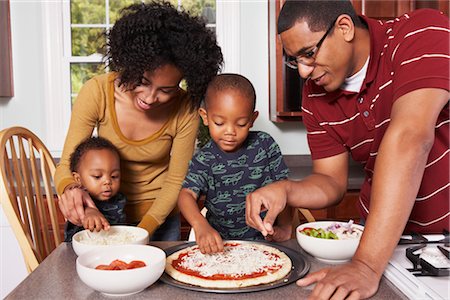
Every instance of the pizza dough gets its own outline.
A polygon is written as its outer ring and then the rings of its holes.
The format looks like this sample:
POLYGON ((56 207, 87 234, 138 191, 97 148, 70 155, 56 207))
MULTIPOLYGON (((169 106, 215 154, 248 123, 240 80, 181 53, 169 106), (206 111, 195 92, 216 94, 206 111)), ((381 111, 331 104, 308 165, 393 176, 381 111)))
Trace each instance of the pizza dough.
POLYGON ((166 273, 176 280, 188 284, 209 288, 235 288, 252 286, 274 282, 285 277, 291 271, 292 263, 289 257, 281 251, 273 247, 261 244, 248 242, 226 242, 222 253, 208 254, 202 254, 197 245, 180 250, 170 255, 166 261, 166 273))

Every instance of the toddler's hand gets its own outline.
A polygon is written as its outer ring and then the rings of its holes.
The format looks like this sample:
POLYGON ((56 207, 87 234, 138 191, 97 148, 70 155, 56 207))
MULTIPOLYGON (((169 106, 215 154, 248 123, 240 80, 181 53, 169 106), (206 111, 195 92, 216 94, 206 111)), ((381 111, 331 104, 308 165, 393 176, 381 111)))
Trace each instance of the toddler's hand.
POLYGON ((194 228, 195 235, 196 237, 196 241, 198 245, 200 250, 203 254, 207 254, 221 252, 223 251, 223 242, 221 237, 219 233, 209 225, 201 228, 194 228))
POLYGON ((98 211, 97 209, 89 207, 85 207, 85 216, 82 222, 84 228, 89 230, 92 231, 97 231, 97 232, 103 229, 105 230, 109 230, 110 229, 110 225, 109 223, 103 215, 103 214, 98 211))

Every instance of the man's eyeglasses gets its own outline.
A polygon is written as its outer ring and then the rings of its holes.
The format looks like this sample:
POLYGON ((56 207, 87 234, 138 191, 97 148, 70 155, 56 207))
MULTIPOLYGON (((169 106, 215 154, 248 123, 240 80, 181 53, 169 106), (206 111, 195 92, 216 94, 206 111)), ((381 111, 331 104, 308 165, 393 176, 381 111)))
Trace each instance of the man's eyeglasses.
POLYGON ((297 69, 299 64, 310 66, 310 65, 314 64, 315 60, 315 56, 316 56, 319 49, 326 38, 334 27, 337 19, 335 19, 329 27, 323 36, 319 41, 314 48, 307 52, 299 55, 295 57, 293 56, 286 56, 286 59, 285 64, 289 67, 293 69, 297 69))

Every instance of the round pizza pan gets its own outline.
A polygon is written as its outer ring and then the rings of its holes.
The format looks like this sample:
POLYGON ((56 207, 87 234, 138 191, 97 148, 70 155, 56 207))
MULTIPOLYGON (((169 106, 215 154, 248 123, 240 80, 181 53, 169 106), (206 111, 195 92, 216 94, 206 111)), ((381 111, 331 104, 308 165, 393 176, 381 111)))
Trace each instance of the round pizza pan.
MULTIPOLYGON (((214 293, 242 293, 260 291, 276 288, 290 284, 303 277, 307 274, 310 268, 310 263, 298 252, 290 248, 277 244, 261 241, 227 241, 225 242, 236 242, 243 243, 262 244, 273 247, 285 253, 292 261, 292 269, 286 276, 281 279, 271 283, 238 288, 209 288, 192 285, 178 281, 173 278, 165 272, 163 274, 160 278, 161 281, 170 285, 189 290, 214 293)), ((196 242, 190 242, 165 249, 167 257, 177 251, 196 245, 196 242)))

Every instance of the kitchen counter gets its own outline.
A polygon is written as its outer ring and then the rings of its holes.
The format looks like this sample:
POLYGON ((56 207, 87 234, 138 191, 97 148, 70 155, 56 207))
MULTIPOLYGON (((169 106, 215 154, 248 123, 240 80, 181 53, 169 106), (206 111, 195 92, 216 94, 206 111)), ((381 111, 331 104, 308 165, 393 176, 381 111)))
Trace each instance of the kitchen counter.
MULTIPOLYGON (((111 299, 111 298, 93 290, 85 285, 79 278, 76 272, 75 262, 77 258, 70 243, 62 243, 35 270, 4 299, 111 299)), ((199 292, 187 290, 172 286, 159 281, 140 293, 127 297, 127 299, 168 299, 172 300, 199 299, 255 299, 256 296, 259 300, 272 299, 306 299, 313 287, 301 288, 293 283, 279 288, 258 292, 234 294, 218 294, 199 292)), ((378 292, 370 299, 407 299, 392 283, 383 277, 378 292)), ((295 239, 279 244, 294 249, 304 255, 311 265, 310 273, 326 266, 328 265, 321 262, 304 253, 295 239)), ((151 242, 150 244, 164 249, 184 242, 151 242)))

